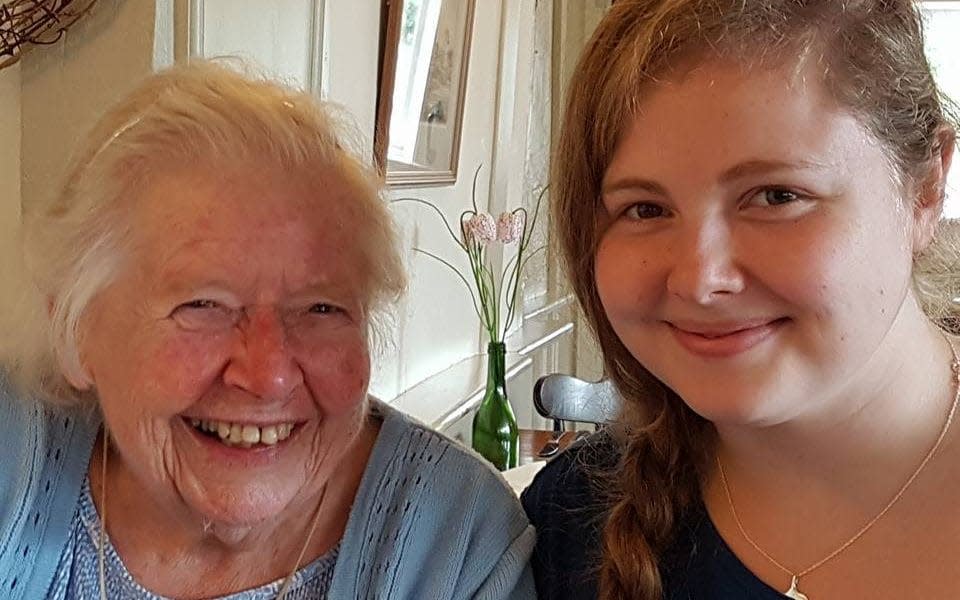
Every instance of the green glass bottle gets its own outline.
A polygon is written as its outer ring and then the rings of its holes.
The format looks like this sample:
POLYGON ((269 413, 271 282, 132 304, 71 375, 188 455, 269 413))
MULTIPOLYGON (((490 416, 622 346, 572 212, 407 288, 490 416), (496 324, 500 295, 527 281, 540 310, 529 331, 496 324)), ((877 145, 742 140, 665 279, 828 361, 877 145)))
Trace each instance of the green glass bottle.
POLYGON ((474 417, 472 433, 472 444, 473 448, 502 471, 517 466, 519 451, 519 433, 516 418, 507 397, 505 381, 505 358, 506 350, 504 342, 489 342, 488 349, 487 383, 484 397, 474 417))

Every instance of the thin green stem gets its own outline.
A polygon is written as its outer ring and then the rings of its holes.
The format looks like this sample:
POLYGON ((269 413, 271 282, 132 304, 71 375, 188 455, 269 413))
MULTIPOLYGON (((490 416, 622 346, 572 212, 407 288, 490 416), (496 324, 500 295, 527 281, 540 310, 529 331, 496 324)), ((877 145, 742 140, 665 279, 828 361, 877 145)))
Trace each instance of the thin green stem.
POLYGON ((526 210, 522 207, 513 212, 523 211, 524 217, 524 230, 521 239, 521 253, 523 253, 529 244, 538 219, 543 198, 549 188, 549 185, 543 188, 538 195, 534 209, 532 222, 528 221, 528 215, 526 210))
POLYGON ((489 331, 495 331, 495 309, 491 301, 492 291, 488 283, 484 261, 484 248, 482 244, 478 242, 474 244, 474 275, 481 298, 481 302, 484 310, 485 316, 484 326, 489 331))
POLYGON ((519 273, 522 273, 525 268, 528 261, 534 256, 545 249, 545 246, 541 246, 529 254, 519 265, 517 271, 518 275, 515 280, 511 290, 507 294, 510 299, 508 302, 508 307, 507 322, 504 330, 508 330, 512 323, 515 317, 515 312, 517 295, 519 288, 519 273))
MULTIPOLYGON (((514 266, 515 261, 519 259, 519 254, 515 254, 506 265, 501 273, 498 289, 500 290, 500 294, 498 294, 498 306, 501 301, 507 303, 508 311, 507 316, 509 320, 509 281, 507 278, 507 274, 514 266)), ((504 330, 504 335, 509 327, 509 324, 504 330)))
POLYGON ((482 164, 477 167, 474 175, 472 185, 472 192, 471 196, 473 209, 474 213, 479 213, 479 211, 476 199, 477 195, 477 185, 480 172, 482 168, 482 164))
POLYGON ((488 299, 490 304, 491 322, 491 330, 495 332, 499 332, 500 314, 500 308, 498 300, 499 296, 495 282, 495 276, 486 257, 487 251, 484 249, 484 258, 481 264, 481 270, 483 277, 488 299))
POLYGON ((482 252, 482 248, 478 242, 470 243, 468 255, 470 261, 472 273, 477 287, 477 291, 480 298, 480 304, 483 311, 482 325, 489 331, 492 325, 492 316, 490 313, 489 293, 484 282, 482 264, 483 259, 482 252))
POLYGON ((486 279, 490 287, 492 303, 493 320, 494 324, 493 329, 498 332, 500 331, 500 295, 495 281, 496 277, 489 265, 484 268, 486 279))
POLYGON ((478 317, 482 322, 482 318, 478 307, 476 298, 468 281, 456 267, 444 259, 428 251, 418 248, 414 248, 415 251, 430 257, 438 261, 452 270, 463 283, 466 287, 470 296, 474 309, 478 317))
POLYGON ((392 203, 405 202, 413 202, 425 205, 435 211, 440 217, 444 225, 452 238, 462 250, 466 251, 466 248, 463 242, 455 234, 446 217, 439 208, 432 203, 422 199, 411 197, 405 197, 393 200, 392 203))

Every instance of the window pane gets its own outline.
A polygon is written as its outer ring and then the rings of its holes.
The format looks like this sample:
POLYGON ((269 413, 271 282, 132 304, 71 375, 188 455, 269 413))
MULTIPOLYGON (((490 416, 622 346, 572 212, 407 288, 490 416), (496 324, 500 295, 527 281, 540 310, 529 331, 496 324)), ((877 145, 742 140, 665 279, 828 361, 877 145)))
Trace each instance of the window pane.
MULTIPOLYGON (((936 79, 943 90, 954 102, 960 105, 960 35, 960 2, 929 1, 923 3, 922 9, 925 17, 926 47, 928 57, 934 70, 936 79)), ((946 202, 944 209, 944 216, 950 218, 960 218, 960 157, 955 155, 951 172, 948 177, 946 202)))

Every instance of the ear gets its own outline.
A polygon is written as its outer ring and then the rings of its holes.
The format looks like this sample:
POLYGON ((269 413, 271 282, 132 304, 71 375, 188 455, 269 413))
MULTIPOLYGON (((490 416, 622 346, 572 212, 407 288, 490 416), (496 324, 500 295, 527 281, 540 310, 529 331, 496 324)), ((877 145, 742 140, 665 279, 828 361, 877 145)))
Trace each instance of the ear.
MULTIPOLYGON (((61 373, 64 378, 72 387, 81 392, 87 392, 94 387, 93 379, 83 362, 81 349, 77 348, 74 352, 75 356, 65 356, 61 348, 58 346, 55 355, 61 373)), ((55 297, 47 296, 47 306, 48 316, 53 319, 56 307, 55 297)))
POLYGON ((64 377, 71 386, 79 392, 85 392, 90 391, 93 387, 93 381, 85 374, 74 374, 70 372, 64 372, 64 377))
POLYGON ((85 392, 94 388, 94 381, 92 376, 84 363, 79 349, 74 357, 65 357, 59 351, 57 354, 61 373, 68 383, 74 388, 80 392, 85 392))
POLYGON ((920 183, 914 207, 914 220, 913 249, 915 255, 921 253, 931 242, 942 213, 946 187, 946 182, 955 147, 955 132, 949 129, 944 129, 939 132, 934 154, 930 161, 927 173, 920 183))

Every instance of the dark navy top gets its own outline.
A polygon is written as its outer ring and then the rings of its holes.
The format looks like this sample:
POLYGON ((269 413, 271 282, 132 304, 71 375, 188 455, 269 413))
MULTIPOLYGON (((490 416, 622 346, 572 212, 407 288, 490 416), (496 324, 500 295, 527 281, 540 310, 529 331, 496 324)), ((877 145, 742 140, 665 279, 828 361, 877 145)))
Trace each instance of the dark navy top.
MULTIPOLYGON (((602 473, 608 473, 615 468, 619 457, 618 445, 607 435, 600 432, 568 449, 543 468, 522 496, 522 503, 537 531, 537 543, 532 560, 539 600, 594 600, 597 595, 601 545, 600 538, 606 515, 606 503, 601 492, 602 473)), ((703 506, 699 505, 680 518, 675 541, 659 560, 665 600, 784 600, 784 596, 756 577, 733 553, 720 536, 703 506)))

